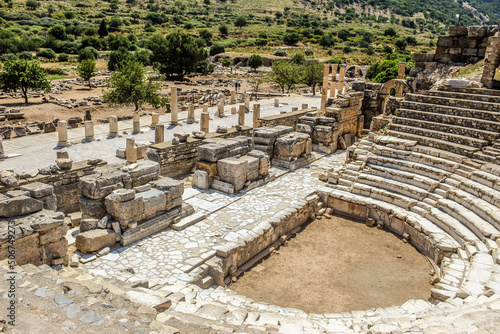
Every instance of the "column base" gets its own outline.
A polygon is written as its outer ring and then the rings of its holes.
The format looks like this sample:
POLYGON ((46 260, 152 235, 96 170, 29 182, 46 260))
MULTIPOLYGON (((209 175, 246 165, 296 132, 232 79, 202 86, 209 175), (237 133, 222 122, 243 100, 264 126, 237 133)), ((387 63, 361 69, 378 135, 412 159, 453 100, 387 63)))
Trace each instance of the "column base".
POLYGON ((113 138, 118 136, 118 133, 116 132, 111 132, 113 133, 109 133, 108 136, 109 137, 113 138))
POLYGON ((60 141, 57 143, 57 147, 66 147, 70 146, 68 142, 67 141, 61 142, 63 141, 60 141))

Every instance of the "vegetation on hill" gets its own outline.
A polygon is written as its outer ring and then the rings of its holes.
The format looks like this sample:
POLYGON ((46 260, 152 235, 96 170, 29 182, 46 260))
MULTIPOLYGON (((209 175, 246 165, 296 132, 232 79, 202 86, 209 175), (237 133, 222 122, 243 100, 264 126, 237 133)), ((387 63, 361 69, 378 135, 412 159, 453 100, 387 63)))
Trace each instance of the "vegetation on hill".
POLYGON ((296 53, 309 53, 308 57, 323 61, 335 58, 349 63, 368 64, 384 59, 395 50, 402 54, 418 51, 423 52, 432 50, 437 37, 446 33, 448 25, 452 24, 456 13, 460 13, 463 25, 478 24, 478 12, 494 21, 500 0, 472 0, 466 4, 460 0, 433 1, 419 0, 410 1, 394 0, 341 0, 322 2, 314 0, 196 0, 69 0, 64 2, 52 0, 28 0, 24 1, 0 0, 0 60, 4 61, 18 58, 31 59, 34 55, 43 61, 81 61, 107 52, 110 58, 109 69, 114 69, 122 62, 133 58, 147 66, 152 65, 163 74, 181 76, 195 72, 210 73, 210 64, 202 61, 208 56, 227 51, 261 54, 285 53, 291 56, 296 53), (180 45, 167 49, 171 43, 180 45))

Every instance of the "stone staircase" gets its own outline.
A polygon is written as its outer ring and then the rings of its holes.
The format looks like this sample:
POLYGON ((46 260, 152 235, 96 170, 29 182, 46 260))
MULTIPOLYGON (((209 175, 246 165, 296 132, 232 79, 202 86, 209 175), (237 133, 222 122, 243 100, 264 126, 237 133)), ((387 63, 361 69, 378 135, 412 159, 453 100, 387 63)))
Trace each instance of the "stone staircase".
POLYGON ((498 91, 481 89, 469 88, 454 89, 446 86, 436 90, 406 95, 387 130, 388 135, 410 140, 416 140, 418 144, 438 148, 470 157, 492 162, 499 162, 500 152, 500 95, 498 91))

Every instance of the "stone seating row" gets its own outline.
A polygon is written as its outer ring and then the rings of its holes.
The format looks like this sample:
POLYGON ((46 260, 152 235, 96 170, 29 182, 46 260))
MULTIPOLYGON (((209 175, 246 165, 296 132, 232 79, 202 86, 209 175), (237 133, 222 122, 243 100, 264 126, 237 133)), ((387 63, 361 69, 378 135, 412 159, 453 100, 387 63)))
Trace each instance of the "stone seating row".
POLYGON ((406 110, 419 111, 433 113, 444 114, 450 116, 464 117, 473 118, 478 118, 489 121, 496 121, 500 120, 500 114, 497 112, 488 110, 472 109, 474 108, 452 106, 432 104, 433 103, 425 103, 414 101, 408 100, 404 100, 400 102, 400 108, 406 110))

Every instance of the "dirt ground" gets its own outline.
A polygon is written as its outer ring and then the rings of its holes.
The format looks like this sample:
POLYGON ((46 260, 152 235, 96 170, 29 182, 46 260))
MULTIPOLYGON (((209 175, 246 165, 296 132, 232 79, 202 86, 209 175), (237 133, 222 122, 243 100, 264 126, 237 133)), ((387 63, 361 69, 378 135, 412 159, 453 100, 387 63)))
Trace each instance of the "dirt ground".
POLYGON ((431 286, 429 282, 431 268, 425 257, 414 248, 387 231, 370 228, 363 224, 340 216, 330 219, 322 218, 311 223, 285 246, 280 248, 277 254, 272 254, 243 275, 230 288, 236 292, 258 301, 286 307, 291 307, 314 313, 332 313, 400 305, 409 299, 429 299, 431 286))

